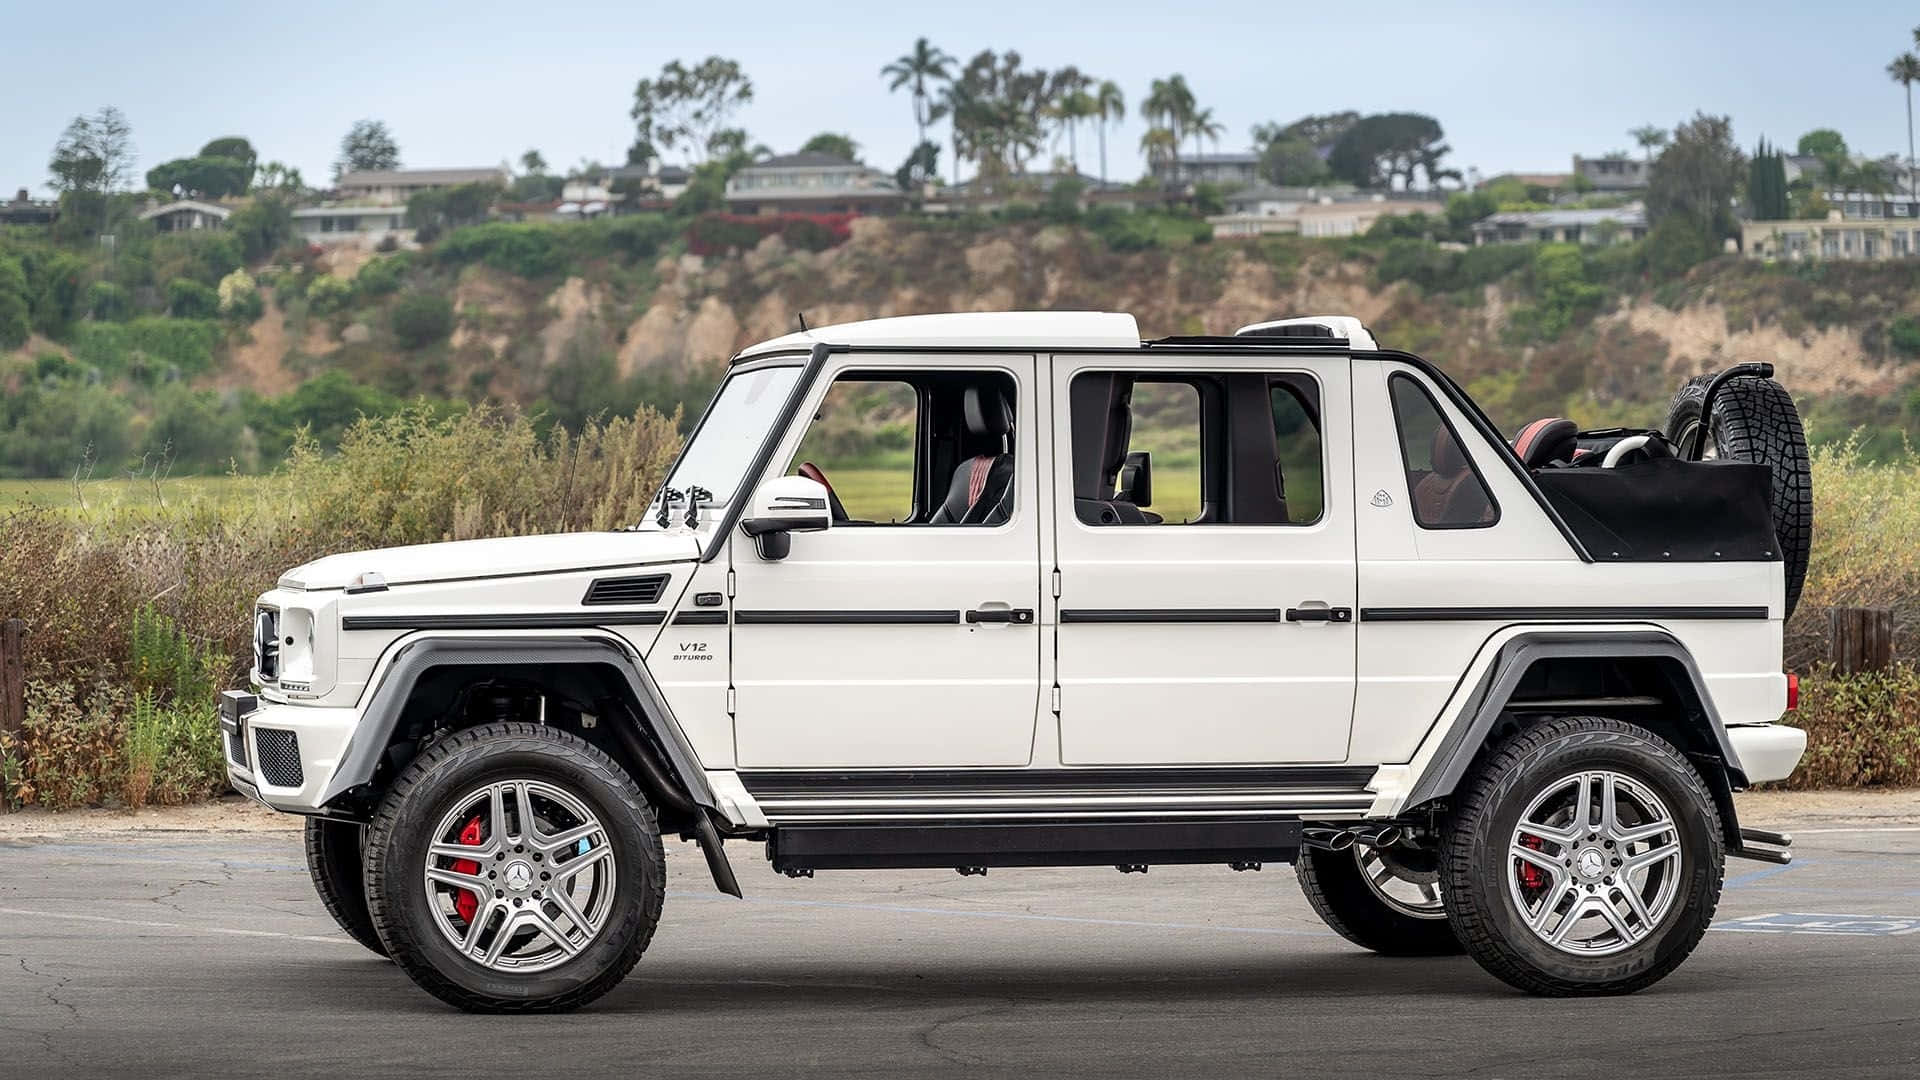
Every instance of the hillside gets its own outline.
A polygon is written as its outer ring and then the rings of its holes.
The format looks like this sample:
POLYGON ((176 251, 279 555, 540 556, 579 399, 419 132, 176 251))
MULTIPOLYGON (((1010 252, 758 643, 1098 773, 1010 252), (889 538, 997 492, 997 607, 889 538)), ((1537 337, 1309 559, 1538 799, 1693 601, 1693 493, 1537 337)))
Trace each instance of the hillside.
MULTIPOLYGON (((1146 336, 1229 332, 1238 325, 1287 313, 1352 312, 1370 324, 1383 344, 1422 352, 1463 379, 1503 428, 1562 412, 1587 425, 1657 423, 1667 397, 1684 376, 1739 360, 1769 359, 1804 402, 1816 437, 1831 440, 1863 427, 1872 453, 1894 450, 1920 410, 1913 353, 1920 350, 1920 270, 1903 264, 1814 264, 1782 269, 1726 257, 1657 282, 1637 245, 1607 250, 1522 246, 1452 251, 1418 238, 1208 240, 1193 220, 1133 216, 1080 223, 856 219, 844 244, 806 232, 746 237, 724 255, 694 255, 677 225, 656 217, 562 226, 493 224, 457 231, 423 253, 312 252, 302 262, 257 268, 258 318, 227 318, 204 366, 179 372, 216 428, 242 443, 241 467, 271 466, 295 421, 333 431, 357 410, 379 411, 411 397, 537 406, 564 423, 645 403, 698 409, 724 358, 746 344, 791 330, 799 313, 812 325, 917 312, 1091 307, 1134 312, 1146 336)), ((82 318, 64 343, 37 336, 11 358, 13 387, 75 373, 120 389, 131 403, 132 451, 158 452, 153 432, 176 432, 181 399, 138 366, 156 345, 116 362, 104 332, 184 321, 146 317, 114 328, 82 318)))

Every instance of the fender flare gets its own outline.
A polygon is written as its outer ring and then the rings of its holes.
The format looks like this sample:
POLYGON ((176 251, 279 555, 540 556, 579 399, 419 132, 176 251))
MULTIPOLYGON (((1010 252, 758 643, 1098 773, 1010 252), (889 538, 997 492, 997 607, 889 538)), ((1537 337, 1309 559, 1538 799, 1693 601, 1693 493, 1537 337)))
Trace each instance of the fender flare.
POLYGON ((419 677, 430 668, 449 666, 548 665, 588 665, 609 667, 620 673, 639 705, 638 716, 664 749, 669 764, 691 801, 725 818, 692 746, 675 719, 663 694, 633 648, 608 636, 419 636, 397 644, 320 800, 322 804, 371 781, 419 677))
MULTIPOLYGON (((1459 785, 1525 674, 1539 660, 1556 658, 1657 659, 1675 662, 1685 677, 1676 690, 1691 694, 1693 705, 1709 731, 1729 774, 1720 782, 1708 781, 1715 788, 1746 785, 1745 777, 1737 755, 1696 663, 1684 645, 1670 633, 1655 629, 1624 629, 1616 631, 1570 633, 1547 630, 1522 632, 1502 644, 1453 722, 1446 730, 1425 769, 1411 782, 1402 806, 1415 806, 1451 794, 1459 785)), ((1732 810, 1729 791, 1722 812, 1732 810)))

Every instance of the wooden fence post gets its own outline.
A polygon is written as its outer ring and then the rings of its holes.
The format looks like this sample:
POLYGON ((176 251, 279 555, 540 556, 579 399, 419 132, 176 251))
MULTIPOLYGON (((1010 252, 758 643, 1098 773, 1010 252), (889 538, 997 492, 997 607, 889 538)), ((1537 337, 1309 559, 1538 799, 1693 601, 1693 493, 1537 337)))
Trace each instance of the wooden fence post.
POLYGON ((1830 658, 1837 673, 1846 674, 1885 670, 1892 665, 1894 637, 1894 619, 1892 608, 1832 607, 1830 611, 1830 658))
MULTIPOLYGON (((25 721, 24 646, 27 626, 23 619, 11 618, 0 622, 0 734, 17 738, 25 721)), ((6 812, 7 802, 4 791, 0 791, 0 813, 6 812)))

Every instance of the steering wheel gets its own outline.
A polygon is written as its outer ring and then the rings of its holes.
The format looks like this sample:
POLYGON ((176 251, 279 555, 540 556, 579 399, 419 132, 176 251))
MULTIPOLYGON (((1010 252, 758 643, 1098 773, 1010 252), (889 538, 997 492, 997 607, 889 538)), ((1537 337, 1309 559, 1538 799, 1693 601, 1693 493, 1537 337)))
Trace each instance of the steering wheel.
POLYGON ((849 515, 830 482, 823 471, 811 461, 802 463, 798 468, 798 474, 821 485, 827 491, 831 520, 837 523, 850 521, 849 515))

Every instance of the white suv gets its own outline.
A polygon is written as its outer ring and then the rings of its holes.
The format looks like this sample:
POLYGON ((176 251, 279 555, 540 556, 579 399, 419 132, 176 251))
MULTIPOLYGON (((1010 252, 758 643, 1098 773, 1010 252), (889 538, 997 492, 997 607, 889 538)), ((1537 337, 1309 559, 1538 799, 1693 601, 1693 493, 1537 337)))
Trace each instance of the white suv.
POLYGON ((1733 385, 1779 389, 1748 369, 1694 392, 1685 432, 1579 432, 1567 421, 1541 421, 1510 446, 1451 379, 1416 356, 1382 349, 1349 317, 1283 320, 1229 336, 1142 340, 1131 316, 1093 312, 918 316, 815 329, 739 354, 645 521, 623 531, 449 543, 335 555, 292 570, 257 605, 255 691, 223 698, 232 785, 273 808, 308 816, 307 851, 317 889, 342 927, 442 998, 468 1010, 547 1010, 579 1006, 616 985, 647 947, 663 903, 663 832, 700 842, 718 888, 740 895, 721 838, 763 839, 773 868, 798 877, 837 868, 989 867, 1293 862, 1315 911, 1359 946, 1398 955, 1467 951, 1498 977, 1537 994, 1619 993, 1651 984, 1683 961, 1712 920, 1727 854, 1785 861, 1787 838, 1737 826, 1731 792, 1791 773, 1805 735, 1776 722, 1790 705, 1781 629, 1804 565, 1804 445, 1798 433, 1741 442, 1733 385), (863 481, 851 513, 813 455, 864 430, 831 417, 887 415, 892 487, 863 481), (1765 444, 1790 456, 1754 464, 1740 448, 1765 444))

